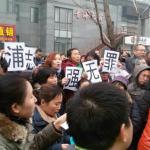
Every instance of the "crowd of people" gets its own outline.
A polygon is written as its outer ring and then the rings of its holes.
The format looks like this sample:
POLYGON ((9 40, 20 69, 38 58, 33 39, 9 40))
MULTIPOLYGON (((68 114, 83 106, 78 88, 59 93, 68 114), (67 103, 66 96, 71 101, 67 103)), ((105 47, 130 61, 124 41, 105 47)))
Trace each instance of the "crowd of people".
POLYGON ((125 51, 120 52, 119 60, 117 64, 116 72, 110 73, 103 70, 105 60, 100 54, 95 51, 91 51, 84 55, 80 55, 80 50, 76 48, 69 49, 66 56, 63 54, 52 52, 45 57, 42 56, 42 50, 36 49, 34 61, 36 67, 30 72, 7 72, 8 65, 5 58, 1 57, 0 62, 0 146, 0 150, 149 150, 150 148, 150 63, 150 52, 146 49, 144 45, 139 44, 134 46, 131 55, 125 51), (93 84, 88 78, 87 74, 83 71, 81 79, 76 85, 77 91, 73 91, 69 89, 62 88, 67 84, 69 80, 65 75, 66 71, 66 67, 74 67, 83 68, 82 62, 97 60, 97 65, 102 82, 93 84), (67 121, 69 129, 65 129, 61 126, 67 121))

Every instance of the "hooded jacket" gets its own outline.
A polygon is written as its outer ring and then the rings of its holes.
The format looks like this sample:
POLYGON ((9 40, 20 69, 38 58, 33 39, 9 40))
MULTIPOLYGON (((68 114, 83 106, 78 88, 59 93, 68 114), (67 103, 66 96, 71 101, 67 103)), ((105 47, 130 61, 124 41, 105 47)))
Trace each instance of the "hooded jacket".
POLYGON ((133 77, 134 75, 134 81, 130 84, 128 85, 128 89, 129 93, 131 96, 133 100, 133 103, 131 109, 131 114, 130 114, 132 122, 133 122, 133 127, 134 131, 133 135, 133 139, 130 147, 129 150, 136 150, 139 139, 140 138, 147 121, 149 107, 150 105, 150 98, 146 96, 145 97, 145 93, 150 92, 145 89, 145 86, 143 86, 141 87, 138 82, 138 78, 141 72, 145 70, 150 70, 150 67, 146 65, 142 64, 135 67, 133 77))

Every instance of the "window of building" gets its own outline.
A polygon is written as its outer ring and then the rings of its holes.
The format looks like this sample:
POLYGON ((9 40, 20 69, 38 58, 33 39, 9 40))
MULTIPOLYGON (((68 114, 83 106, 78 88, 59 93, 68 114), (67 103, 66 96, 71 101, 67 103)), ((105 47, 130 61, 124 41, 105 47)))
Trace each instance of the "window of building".
POLYGON ((16 4, 15 7, 16 20, 19 21, 20 19, 20 8, 19 4, 16 4))
POLYGON ((0 3, 0 12, 5 12, 6 14, 7 10, 7 1, 5 0, 1 0, 0 3))
POLYGON ((39 21, 39 8, 33 7, 31 7, 31 14, 30 19, 31 23, 38 23, 39 21))
POLYGON ((68 49, 72 47, 72 31, 73 15, 73 10, 71 9, 62 8, 58 7, 55 7, 55 40, 54 47, 55 45, 55 50, 59 52, 63 52, 63 53, 67 51, 68 49))

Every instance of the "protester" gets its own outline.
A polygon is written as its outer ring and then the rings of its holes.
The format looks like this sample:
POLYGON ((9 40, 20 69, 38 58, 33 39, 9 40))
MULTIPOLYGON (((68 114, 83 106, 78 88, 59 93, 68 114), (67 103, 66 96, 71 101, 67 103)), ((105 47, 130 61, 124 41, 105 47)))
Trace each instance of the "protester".
POLYGON ((81 78, 81 79, 78 83, 78 88, 80 89, 89 85, 92 84, 91 81, 85 78, 81 78))
POLYGON ((135 65, 136 61, 139 59, 145 58, 145 54, 146 50, 145 46, 141 44, 137 44, 139 45, 135 45, 133 48, 133 56, 126 59, 126 63, 125 61, 127 70, 129 73, 133 73, 133 72, 135 65))
POLYGON ((132 105, 133 103, 133 101, 130 95, 127 90, 127 87, 129 82, 127 78, 122 76, 117 76, 113 79, 112 83, 113 85, 122 90, 125 91, 126 94, 128 98, 129 103, 132 105))
POLYGON ((73 49, 69 49, 67 52, 67 57, 69 58, 62 61, 62 66, 61 66, 64 72, 66 71, 66 67, 70 67, 68 66, 73 67, 78 67, 79 66, 80 68, 80 56, 81 58, 79 50, 76 48, 71 48, 73 49))
POLYGON ((100 59, 99 56, 94 52, 96 51, 91 51, 87 53, 86 58, 85 56, 86 61, 94 60, 98 60, 97 61, 98 67, 100 63, 100 59))
POLYGON ((60 125, 65 121, 65 115, 50 124, 40 132, 37 134, 33 135, 30 131, 32 127, 29 118, 32 117, 34 111, 36 99, 33 94, 32 91, 32 87, 30 83, 26 80, 22 78, 12 75, 5 75, 0 77, 0 131, 0 149, 7 150, 14 150, 18 149, 23 150, 43 150, 48 148, 50 144, 53 144, 62 134, 60 125))
POLYGON ((41 87, 39 86, 46 83, 57 85, 58 81, 57 83, 58 80, 56 74, 56 70, 52 68, 46 67, 40 67, 35 75, 34 73, 33 76, 33 83, 35 88, 36 86, 41 87), (38 83, 39 85, 37 85, 38 83))
POLYGON ((36 66, 41 65, 43 63, 42 56, 43 56, 42 51, 41 49, 37 49, 35 52, 34 62, 36 66))
POLYGON ((51 53, 47 56, 45 61, 44 66, 49 67, 56 68, 54 69, 60 70, 61 68, 61 62, 62 62, 60 54, 56 53, 52 52, 54 53, 51 53))
POLYGON ((128 103, 128 99, 125 94, 123 90, 120 90, 111 85, 104 83, 97 83, 83 88, 79 91, 68 101, 67 108, 67 120, 69 127, 70 134, 72 135, 74 140, 76 144, 76 149, 82 149, 103 150, 126 150, 129 146, 131 142, 132 138, 132 124, 129 117, 128 103))
POLYGON ((43 66, 44 66, 56 69, 56 73, 58 80, 59 85, 63 86, 64 85, 68 82, 68 79, 66 78, 65 77, 64 71, 61 69, 61 64, 62 62, 60 54, 56 53, 50 53, 47 57, 43 66))
POLYGON ((62 61, 66 59, 67 59, 67 58, 64 53, 62 53, 60 54, 61 58, 62 61))
POLYGON ((103 71, 100 72, 100 73, 102 81, 102 82, 109 83, 110 83, 112 79, 109 72, 103 71))
POLYGON ((117 76, 113 79, 112 84, 114 85, 120 89, 125 90, 127 90, 128 82, 129 82, 128 79, 124 78, 126 77, 121 76, 117 76))
MULTIPOLYGON (((34 133, 38 133, 39 132, 44 128, 50 123, 51 123, 57 119, 60 116, 59 113, 58 113, 61 107, 62 99, 63 95, 62 94, 62 90, 59 86, 47 84, 43 84, 40 89, 39 92, 39 99, 38 103, 40 103, 36 106, 33 117, 33 121, 34 133)), ((67 147, 69 143, 69 136, 63 132, 64 133, 62 137, 57 140, 53 145, 49 147, 49 149, 56 150, 66 150, 67 147)))
MULTIPOLYGON (((149 83, 150 79, 150 67, 144 64, 140 64, 142 65, 138 65, 135 67, 133 76, 134 76, 133 82, 128 85, 128 89, 129 93, 131 96, 133 100, 134 103, 135 101, 137 105, 136 110, 131 110, 134 111, 139 111, 139 113, 138 115, 134 115, 134 118, 132 118, 134 131, 133 139, 132 143, 130 147, 130 150, 136 150, 139 139, 140 138, 147 121, 149 107, 150 105, 150 101, 148 97, 144 97, 145 93, 147 90, 147 84, 149 83)), ((134 107, 133 109, 135 109, 134 107)))
POLYGON ((80 59, 80 63, 82 63, 86 61, 85 59, 86 55, 82 55, 80 59))
MULTIPOLYGON (((81 55, 80 57, 80 53, 78 49, 76 48, 71 48, 73 49, 69 49, 67 52, 67 56, 69 58, 63 61, 62 62, 62 66, 61 64, 62 69, 64 72, 65 74, 66 72, 66 67, 80 67, 81 69, 80 59, 81 55)), ((71 98, 74 94, 76 92, 68 89, 64 89, 63 94, 63 100, 61 112, 62 115, 65 111, 65 107, 66 103, 70 97, 71 98)))

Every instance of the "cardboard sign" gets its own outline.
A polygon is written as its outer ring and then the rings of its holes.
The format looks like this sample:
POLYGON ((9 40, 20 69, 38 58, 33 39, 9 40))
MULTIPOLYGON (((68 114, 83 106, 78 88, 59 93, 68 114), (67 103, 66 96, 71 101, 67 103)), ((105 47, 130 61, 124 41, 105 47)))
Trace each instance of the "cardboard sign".
POLYGON ((119 57, 119 52, 112 51, 108 50, 105 50, 104 57, 104 61, 103 72, 111 72, 118 67, 117 66, 117 65, 119 57))
POLYGON ((66 72, 65 77, 69 79, 67 80, 69 80, 67 85, 64 86, 64 89, 68 89, 73 91, 77 91, 77 85, 81 78, 82 70, 82 68, 74 67, 66 67, 66 72))
POLYGON ((83 67, 88 76, 88 80, 92 82, 93 83, 97 83, 102 81, 100 74, 98 69, 97 60, 93 60, 91 61, 83 62, 82 65, 83 63, 83 67))

